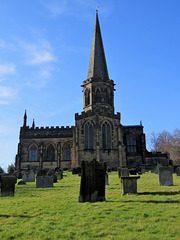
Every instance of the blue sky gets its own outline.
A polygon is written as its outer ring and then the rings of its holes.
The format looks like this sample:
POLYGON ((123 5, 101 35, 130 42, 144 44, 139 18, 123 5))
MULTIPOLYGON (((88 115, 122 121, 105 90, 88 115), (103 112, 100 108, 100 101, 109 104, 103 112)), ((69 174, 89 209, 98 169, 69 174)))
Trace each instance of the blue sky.
POLYGON ((137 125, 142 120, 148 143, 149 136, 153 131, 158 132, 165 130, 172 132, 175 128, 180 128, 180 13, 180 0, 174 0, 110 0, 33 0, 29 1, 21 0, 0 1, 0 166, 6 169, 9 164, 14 163, 19 137, 20 125, 22 127, 24 111, 27 110, 28 124, 31 126, 34 117, 36 126, 69 126, 74 125, 74 113, 83 111, 83 101, 82 90, 80 86, 87 77, 93 33, 95 18, 95 8, 99 5, 99 17, 109 75, 116 82, 115 103, 115 111, 122 112, 121 124, 126 125, 137 125))

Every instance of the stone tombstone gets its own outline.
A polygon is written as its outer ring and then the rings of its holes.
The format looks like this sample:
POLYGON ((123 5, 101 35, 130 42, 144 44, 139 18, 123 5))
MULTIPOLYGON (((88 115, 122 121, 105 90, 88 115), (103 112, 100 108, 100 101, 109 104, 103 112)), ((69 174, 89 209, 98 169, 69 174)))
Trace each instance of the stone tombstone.
POLYGON ((27 178, 27 182, 35 182, 35 171, 34 170, 30 170, 29 172, 28 170, 27 178))
POLYGON ((173 184, 173 170, 171 166, 163 166, 159 167, 159 185, 162 186, 172 186, 173 184))
POLYGON ((9 196, 13 197, 14 195, 15 189, 15 185, 17 181, 16 177, 15 176, 7 175, 2 175, 0 176, 1 188, 1 197, 5 197, 9 196))
POLYGON ((53 186, 53 177, 51 176, 37 176, 36 179, 36 188, 52 188, 53 186))
POLYGON ((122 195, 129 194, 136 194, 137 192, 137 179, 141 178, 139 177, 141 176, 134 176, 132 177, 121 177, 122 187, 122 195))
POLYGON ((29 170, 27 171, 23 171, 22 174, 22 180, 25 182, 35 182, 35 171, 33 170, 29 170))
POLYGON ((84 202, 88 202, 105 201, 105 175, 107 168, 105 161, 104 163, 97 162, 95 159, 91 161, 82 161, 81 168, 81 179, 80 192, 79 201, 80 203, 84 202))
POLYGON ((109 174, 105 173, 105 185, 109 185, 109 180, 108 175, 109 174))
POLYGON ((180 167, 177 167, 175 171, 175 173, 178 175, 176 176, 180 176, 180 167))
POLYGON ((154 169, 154 173, 157 174, 159 174, 159 168, 163 166, 160 164, 158 164, 154 169))
POLYGON ((122 177, 128 177, 129 176, 129 172, 128 168, 118 168, 118 174, 119 178, 122 177))
POLYGON ((28 178, 27 176, 27 172, 25 171, 23 171, 22 174, 22 180, 25 182, 27 182, 28 178))

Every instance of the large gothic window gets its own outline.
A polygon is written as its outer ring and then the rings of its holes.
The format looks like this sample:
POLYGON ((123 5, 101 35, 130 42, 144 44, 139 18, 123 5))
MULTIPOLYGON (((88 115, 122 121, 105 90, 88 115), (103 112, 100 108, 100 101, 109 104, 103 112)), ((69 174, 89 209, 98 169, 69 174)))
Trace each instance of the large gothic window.
POLYGON ((111 127, 109 123, 107 122, 105 122, 102 126, 102 145, 103 149, 111 149, 111 127))
POLYGON ((85 149, 93 149, 93 127, 91 123, 87 123, 85 126, 85 149))
POLYGON ((69 143, 67 143, 64 148, 64 160, 71 160, 71 147, 69 143))
POLYGON ((127 142, 127 152, 131 153, 135 153, 137 151, 136 142, 136 138, 134 137, 128 137, 127 142))
POLYGON ((86 89, 85 94, 85 106, 88 106, 90 103, 90 90, 88 89, 86 89))
POLYGON ((50 144, 47 149, 46 154, 46 161, 55 161, 55 150, 53 145, 51 144, 50 144))
POLYGON ((34 145, 32 145, 29 150, 29 161, 38 161, 38 150, 36 146, 34 145))

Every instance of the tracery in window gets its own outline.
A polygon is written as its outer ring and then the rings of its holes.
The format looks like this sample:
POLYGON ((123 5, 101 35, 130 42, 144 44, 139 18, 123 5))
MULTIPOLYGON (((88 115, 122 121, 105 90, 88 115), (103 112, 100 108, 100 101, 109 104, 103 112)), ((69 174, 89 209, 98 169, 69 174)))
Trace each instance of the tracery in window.
POLYGON ((71 147, 69 143, 67 143, 64 148, 64 152, 63 150, 64 154, 64 160, 68 160, 66 161, 71 160, 71 147))
POLYGON ((53 145, 51 144, 50 144, 47 149, 46 154, 46 161, 55 161, 55 150, 53 145))
POLYGON ((128 137, 127 140, 127 152, 131 153, 135 153, 137 151, 136 142, 136 138, 134 137, 128 137))
POLYGON ((93 127, 91 123, 87 123, 85 126, 85 149, 93 149, 93 127))
POLYGON ((105 149, 111 149, 111 127, 109 123, 107 122, 105 122, 102 126, 102 148, 105 149))
POLYGON ((37 148, 34 144, 30 147, 29 152, 29 161, 38 161, 38 149, 37 148))

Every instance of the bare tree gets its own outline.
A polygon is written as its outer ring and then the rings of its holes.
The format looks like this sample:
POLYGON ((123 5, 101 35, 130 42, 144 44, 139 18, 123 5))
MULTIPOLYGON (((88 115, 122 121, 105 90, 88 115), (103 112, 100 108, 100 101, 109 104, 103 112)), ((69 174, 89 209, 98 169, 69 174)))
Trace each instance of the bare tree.
POLYGON ((170 133, 166 131, 163 131, 159 133, 152 132, 150 139, 151 143, 151 151, 160 151, 163 153, 168 153, 171 159, 180 161, 180 129, 175 129, 172 135, 171 133, 170 133))

